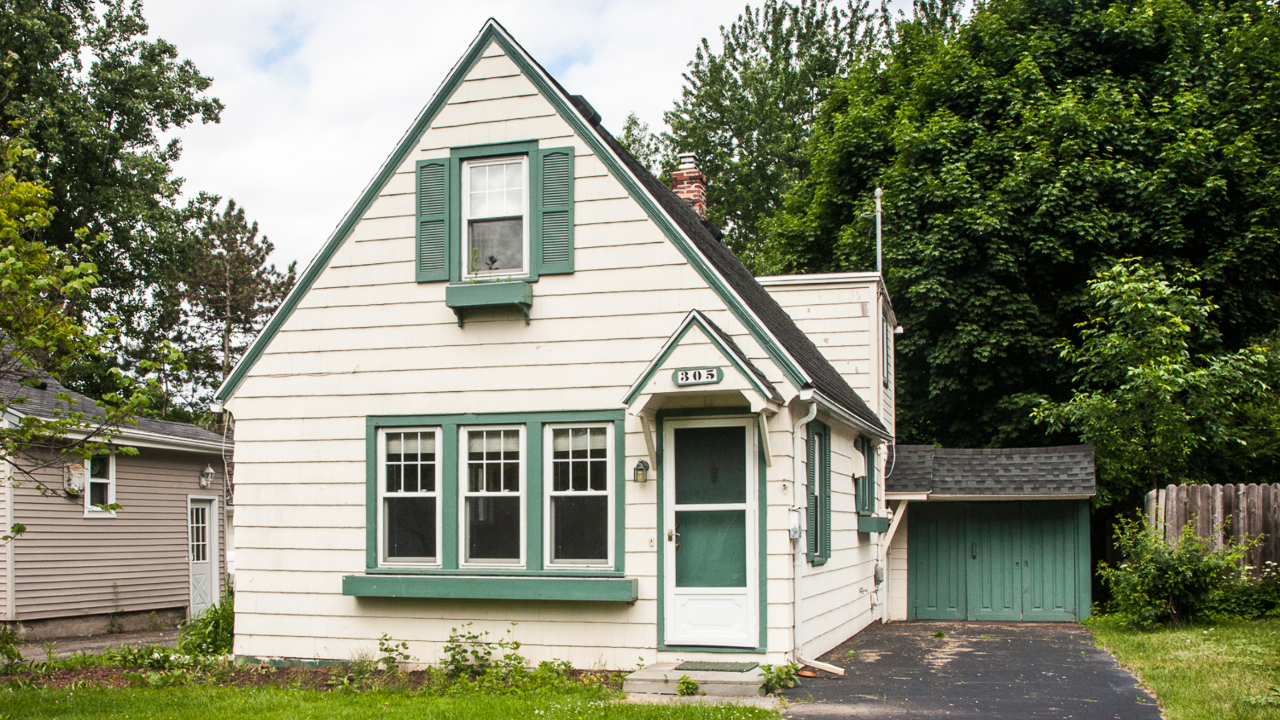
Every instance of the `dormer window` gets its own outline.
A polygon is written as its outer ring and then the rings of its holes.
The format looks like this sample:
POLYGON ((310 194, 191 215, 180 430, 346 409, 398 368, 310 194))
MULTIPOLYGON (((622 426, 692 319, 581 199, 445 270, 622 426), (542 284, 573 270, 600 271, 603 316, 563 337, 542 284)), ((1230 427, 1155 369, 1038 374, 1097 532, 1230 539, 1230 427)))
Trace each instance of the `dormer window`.
POLYGON ((462 175, 463 189, 463 225, 465 229, 462 251, 464 278, 473 279, 528 275, 529 214, 528 209, 528 156, 473 160, 464 162, 462 175))

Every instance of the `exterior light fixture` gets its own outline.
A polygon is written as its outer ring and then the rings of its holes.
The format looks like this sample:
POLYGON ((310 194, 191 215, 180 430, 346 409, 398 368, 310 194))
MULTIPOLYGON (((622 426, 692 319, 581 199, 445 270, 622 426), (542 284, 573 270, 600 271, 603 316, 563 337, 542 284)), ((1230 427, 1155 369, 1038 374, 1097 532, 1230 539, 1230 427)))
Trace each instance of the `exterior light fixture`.
POLYGON ((634 482, 641 484, 645 483, 647 479, 647 473, 650 467, 646 459, 640 459, 637 463, 634 469, 634 482))
POLYGON ((216 474, 214 469, 208 464, 203 472, 200 475, 200 486, 203 488, 209 488, 216 474))

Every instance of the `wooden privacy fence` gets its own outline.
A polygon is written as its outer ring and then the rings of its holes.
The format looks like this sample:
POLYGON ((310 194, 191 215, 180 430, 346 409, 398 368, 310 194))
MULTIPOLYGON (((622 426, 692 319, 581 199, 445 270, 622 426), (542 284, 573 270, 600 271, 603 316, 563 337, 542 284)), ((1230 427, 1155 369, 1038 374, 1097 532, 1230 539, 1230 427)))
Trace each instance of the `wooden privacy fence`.
POLYGON ((1163 489, 1148 492, 1145 499, 1145 511, 1149 522, 1170 543, 1174 542, 1186 524, 1191 523, 1193 532, 1219 546, 1225 541, 1239 542, 1248 537, 1260 537, 1263 542, 1248 553, 1246 563, 1259 570, 1267 562, 1280 563, 1280 484, 1170 485, 1163 489))

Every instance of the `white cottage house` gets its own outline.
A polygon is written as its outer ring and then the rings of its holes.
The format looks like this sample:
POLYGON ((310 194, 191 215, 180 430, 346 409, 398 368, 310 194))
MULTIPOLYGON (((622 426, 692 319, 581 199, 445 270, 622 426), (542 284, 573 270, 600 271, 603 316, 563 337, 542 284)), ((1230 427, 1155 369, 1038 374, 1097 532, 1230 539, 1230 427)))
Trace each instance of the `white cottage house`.
POLYGON ((754 278, 720 242, 720 232, 703 218, 705 180, 686 156, 673 193, 624 151, 583 98, 570 95, 492 19, 451 71, 217 396, 236 419, 237 654, 265 659, 346 660, 387 633, 424 661, 436 661, 451 629, 467 623, 496 634, 510 626, 532 660, 565 659, 580 667, 624 668, 662 660, 814 658, 886 614, 884 464, 893 432, 892 307, 877 273, 754 278))

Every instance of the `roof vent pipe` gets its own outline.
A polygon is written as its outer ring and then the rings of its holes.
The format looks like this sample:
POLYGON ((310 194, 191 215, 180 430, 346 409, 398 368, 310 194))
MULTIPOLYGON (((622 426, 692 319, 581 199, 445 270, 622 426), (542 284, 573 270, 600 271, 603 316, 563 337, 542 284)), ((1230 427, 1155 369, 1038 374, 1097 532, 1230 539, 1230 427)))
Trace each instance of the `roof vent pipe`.
POLYGON ((701 218, 705 219, 707 206, 706 197, 707 177, 697 168, 696 157, 695 153, 679 153, 679 166, 671 175, 671 182, 672 190, 695 210, 701 218))

